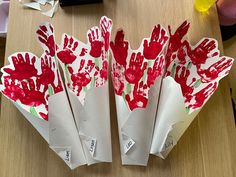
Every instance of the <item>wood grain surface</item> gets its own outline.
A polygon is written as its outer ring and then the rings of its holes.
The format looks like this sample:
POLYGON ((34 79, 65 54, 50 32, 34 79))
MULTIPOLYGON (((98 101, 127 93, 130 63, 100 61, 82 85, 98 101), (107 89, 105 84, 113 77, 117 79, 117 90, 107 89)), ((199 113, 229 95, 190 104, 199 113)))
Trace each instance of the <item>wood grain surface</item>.
MULTIPOLYGON (((227 79, 224 79, 216 92, 208 102, 180 140, 167 159, 163 160, 154 156, 150 156, 149 162, 147 167, 130 166, 121 166, 117 127, 115 103, 113 91, 111 85, 110 92, 110 104, 112 140, 113 150, 113 162, 80 167, 72 172, 57 155, 51 150, 43 139, 37 132, 17 110, 9 100, 2 96, 0 127, 0 177, 75 177, 79 176, 98 177, 132 177, 130 176, 140 177, 144 176, 153 177, 236 177, 235 165, 236 161, 235 153, 236 143, 235 139, 236 135, 229 88, 227 79)), ((51 22, 55 27, 57 43, 61 41, 61 36, 64 32, 72 35, 86 42, 86 31, 91 27, 99 24, 99 20, 102 15, 106 15, 114 20, 112 40, 116 31, 121 26, 124 30, 127 38, 131 43, 132 48, 138 48, 142 38, 149 36, 154 25, 160 23, 166 27, 170 24, 175 28, 186 19, 191 22, 191 26, 188 36, 189 40, 194 44, 202 37, 207 36, 216 38, 219 42, 219 46, 222 51, 222 46, 216 9, 214 7, 206 14, 201 14, 195 11, 193 7, 193 0, 104 0, 104 4, 89 5, 69 7, 62 9, 60 7, 54 18, 51 19, 42 15, 37 11, 25 9, 16 1, 11 1, 7 43, 6 56, 18 51, 30 51, 38 55, 42 53, 41 49, 35 38, 35 29, 40 22, 47 21, 51 22)))

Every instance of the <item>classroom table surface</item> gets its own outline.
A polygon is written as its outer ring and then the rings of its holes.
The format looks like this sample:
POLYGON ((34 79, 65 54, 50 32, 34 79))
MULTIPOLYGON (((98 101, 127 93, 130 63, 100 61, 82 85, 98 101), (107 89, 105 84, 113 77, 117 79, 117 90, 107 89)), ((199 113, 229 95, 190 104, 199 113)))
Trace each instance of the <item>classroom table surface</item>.
MULTIPOLYGON (((110 109, 113 155, 113 163, 102 163, 90 166, 83 166, 72 170, 51 150, 46 142, 8 99, 2 96, 1 105, 0 132, 0 177, 68 177, 83 176, 96 177, 115 176, 129 177, 133 176, 138 177, 144 176, 151 177, 236 177, 235 128, 228 78, 226 78, 221 81, 218 89, 210 99, 195 119, 177 144, 167 158, 163 160, 151 154, 149 160, 147 167, 131 166, 122 166, 121 164, 117 126, 115 102, 112 85, 110 83, 110 109)), ((101 16, 105 15, 109 17, 113 20, 113 29, 112 40, 116 30, 121 27, 125 30, 126 38, 130 41, 132 48, 138 48, 142 39, 149 36, 154 25, 159 23, 166 27, 171 24, 175 28, 187 19, 191 24, 187 38, 195 45, 201 38, 206 36, 216 38, 219 42, 219 47, 222 52, 222 46, 218 18, 216 8, 212 7, 207 13, 203 14, 199 13, 194 10, 194 0, 106 0, 101 4, 95 4, 60 8, 53 18, 45 17, 38 11, 23 8, 17 0, 11 1, 6 48, 5 63, 7 63, 7 56, 18 51, 30 51, 40 56, 42 51, 35 37, 35 30, 41 22, 48 21, 55 27, 56 41, 60 42, 63 33, 68 33, 85 42, 86 42, 86 31, 91 27, 99 24, 99 20, 101 16)))

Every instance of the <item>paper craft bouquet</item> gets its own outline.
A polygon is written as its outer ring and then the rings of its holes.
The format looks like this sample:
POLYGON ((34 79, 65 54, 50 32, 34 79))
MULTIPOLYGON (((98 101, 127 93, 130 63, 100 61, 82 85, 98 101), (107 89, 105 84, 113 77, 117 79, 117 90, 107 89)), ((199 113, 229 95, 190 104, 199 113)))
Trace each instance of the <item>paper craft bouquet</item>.
POLYGON ((100 27, 94 27, 89 30, 87 34, 89 43, 85 44, 71 36, 64 34, 62 38, 62 42, 60 46, 55 45, 54 31, 53 27, 48 23, 40 25, 37 31, 37 37, 44 51, 40 58, 29 52, 18 52, 8 57, 10 64, 2 68, 2 79, 1 92, 15 104, 15 105, 48 143, 50 147, 66 162, 69 167, 73 169, 78 166, 85 164, 89 165, 100 162, 112 162, 111 145, 109 105, 108 84, 107 80, 108 76, 108 57, 109 41, 112 24, 111 20, 103 16, 100 21, 100 27), (64 74, 65 81, 59 71, 58 58, 64 74), (101 100, 103 104, 100 104, 101 100))
POLYGON ((168 31, 159 24, 155 26, 150 37, 142 40, 140 47, 136 50, 131 49, 129 42, 125 40, 123 31, 119 30, 116 35, 114 41, 110 41, 112 22, 108 17, 101 17, 100 26, 92 27, 87 33, 88 44, 86 44, 67 34, 63 34, 61 44, 55 44, 54 29, 48 22, 40 25, 36 33, 43 50, 41 58, 29 52, 19 52, 12 55, 8 58, 10 64, 2 68, 2 83, 0 90, 13 103, 49 144, 50 148, 54 150, 65 162, 69 167, 73 169, 81 165, 112 161, 110 124, 108 80, 109 60, 109 48, 112 54, 111 61, 111 75, 115 93, 119 135, 122 164, 131 165, 147 165, 149 153, 165 158, 180 138, 184 132, 216 89, 220 79, 228 74, 233 63, 233 59, 228 57, 220 57, 217 40, 209 38, 203 38, 194 47, 185 38, 190 25, 185 21, 173 34, 169 26, 168 31))
POLYGON ((116 35, 115 40, 110 44, 112 56, 112 77, 116 98, 117 115, 122 164, 135 165, 147 165, 149 153, 165 158, 206 102, 217 88, 220 79, 224 77, 228 74, 233 63, 233 59, 228 57, 220 57, 217 40, 209 38, 203 38, 194 47, 184 38, 189 28, 189 24, 186 20, 172 35, 171 28, 168 29, 169 33, 159 24, 155 26, 150 37, 142 40, 140 47, 136 50, 131 49, 128 41, 125 40, 123 31, 119 30, 116 35))

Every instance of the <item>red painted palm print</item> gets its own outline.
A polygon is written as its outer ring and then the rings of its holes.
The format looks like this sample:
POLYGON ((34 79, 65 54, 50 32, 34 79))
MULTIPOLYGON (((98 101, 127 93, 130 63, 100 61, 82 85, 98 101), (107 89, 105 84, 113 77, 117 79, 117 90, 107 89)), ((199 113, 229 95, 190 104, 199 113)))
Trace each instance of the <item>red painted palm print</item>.
POLYGON ((79 98, 79 99, 83 105, 86 91, 94 87, 100 87, 106 84, 108 77, 108 52, 112 25, 112 21, 106 17, 102 17, 100 21, 100 27, 95 26, 88 30, 87 37, 88 43, 86 44, 73 37, 66 34, 63 35, 62 42, 57 51, 57 57, 61 62, 64 72, 66 79, 66 84, 79 98))
POLYGON ((157 24, 154 28, 150 38, 144 39, 140 46, 138 50, 132 50, 129 45, 128 41, 125 41, 124 36, 124 32, 121 30, 117 32, 114 42, 112 41, 110 44, 112 55, 112 79, 114 88, 116 95, 122 96, 126 101, 128 106, 131 111, 137 108, 145 108, 148 103, 148 95, 151 87, 155 82, 158 77, 161 77, 164 71, 164 61, 163 50, 168 41, 168 37, 166 32, 164 28, 157 24))
POLYGON ((186 106, 191 112, 202 107, 203 105, 215 91, 218 85, 219 80, 224 77, 228 74, 233 63, 233 59, 228 57, 219 57, 220 53, 218 49, 217 41, 213 39, 209 38, 205 38, 198 42, 195 46, 191 46, 189 42, 183 39, 189 26, 185 22, 175 31, 174 35, 170 34, 170 40, 167 51, 166 56, 167 69, 166 76, 170 75, 174 77, 175 81, 180 84, 185 101, 186 106), (177 47, 170 47, 173 46, 178 46, 171 44, 176 42, 180 45, 177 47), (173 37, 174 36, 179 36, 175 41, 173 37), (179 32, 180 29, 183 32, 179 32), (175 35, 180 34, 182 35, 175 35))
POLYGON ((48 97, 53 94, 63 91, 62 83, 56 66, 55 59, 55 42, 53 33, 53 29, 51 25, 47 23, 43 24, 42 24, 37 31, 38 38, 44 50, 43 55, 39 58, 33 54, 29 52, 21 52, 11 55, 8 59, 10 64, 2 68, 3 75, 2 78, 1 92, 7 97, 13 101, 18 103, 22 108, 36 116, 48 120, 48 97))

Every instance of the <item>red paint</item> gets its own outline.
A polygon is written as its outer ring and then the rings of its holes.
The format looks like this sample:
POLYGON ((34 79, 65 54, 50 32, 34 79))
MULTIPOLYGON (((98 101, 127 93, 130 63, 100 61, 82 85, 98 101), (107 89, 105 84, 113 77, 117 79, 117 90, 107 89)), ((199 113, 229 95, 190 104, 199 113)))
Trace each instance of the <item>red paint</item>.
POLYGON ((171 29, 169 25, 168 28, 170 36, 169 41, 165 58, 166 58, 166 67, 167 69, 170 65, 172 61, 171 59, 172 59, 171 57, 173 53, 177 51, 180 47, 181 46, 182 46, 185 41, 182 41, 183 38, 186 34, 190 26, 190 24, 186 21, 184 21, 177 29, 174 34, 171 33, 171 29))
POLYGON ((100 77, 106 81, 108 78, 108 62, 106 61, 105 60, 102 64, 102 69, 100 71, 100 77))
POLYGON ((41 58, 41 66, 42 72, 39 76, 38 74, 37 80, 37 84, 39 85, 43 85, 47 86, 48 84, 52 84, 50 85, 54 86, 55 75, 54 72, 55 68, 55 64, 51 57, 46 55, 45 54, 44 58, 41 58))
POLYGON ((99 40, 99 34, 100 30, 97 28, 93 29, 93 27, 88 34, 88 36, 89 42, 91 47, 90 54, 92 57, 96 58, 100 57, 102 52, 103 42, 102 42, 100 38, 99 40))
POLYGON ((154 60, 159 55, 163 48, 163 47, 168 39, 168 36, 166 36, 166 33, 164 29, 158 24, 158 25, 154 27, 149 43, 148 40, 144 40, 143 47, 144 47, 143 52, 145 58, 150 60, 154 60))
POLYGON ((101 31, 102 36, 104 40, 104 45, 106 53, 107 52, 109 48, 110 34, 111 29, 112 25, 112 20, 108 19, 104 17, 105 18, 101 19, 100 25, 101 31))
POLYGON ((126 80, 130 83, 133 84, 137 83, 142 77, 147 66, 147 62, 144 62, 143 64, 144 59, 144 55, 143 57, 140 52, 138 54, 137 52, 137 56, 135 53, 132 53, 130 60, 129 66, 125 71, 124 73, 125 75, 126 80))
POLYGON ((133 92, 133 98, 131 101, 130 95, 127 94, 126 97, 125 97, 131 111, 137 108, 145 108, 147 106, 148 100, 146 97, 146 94, 145 94, 143 89, 148 87, 144 86, 146 85, 143 85, 143 82, 140 82, 139 86, 138 83, 135 84, 133 92))
POLYGON ((19 53, 17 56, 12 56, 12 62, 14 66, 15 69, 12 69, 8 67, 4 67, 4 69, 3 70, 10 75, 13 80, 16 79, 18 80, 29 79, 29 78, 37 75, 37 71, 34 65, 36 61, 36 57, 34 55, 30 60, 30 57, 28 53, 25 53, 24 57, 23 55, 19 53))
POLYGON ((233 59, 224 57, 222 58, 217 62, 211 65, 209 68, 205 69, 198 68, 197 72, 201 78, 202 82, 205 83, 212 81, 219 77, 219 75, 226 71, 229 71, 233 63, 233 59))
POLYGON ((4 76, 4 83, 5 89, 1 92, 9 98, 14 101, 16 101, 23 98, 21 97, 24 97, 24 93, 19 83, 15 83, 15 81, 12 81, 10 77, 8 76, 4 76))
POLYGON ((148 68, 147 73, 147 85, 150 89, 151 85, 153 85, 155 82, 156 78, 162 75, 164 68, 164 57, 162 56, 160 57, 159 57, 156 59, 152 68, 150 67, 148 68))
POLYGON ((111 42, 110 45, 111 49, 113 53, 113 55, 117 63, 125 67, 126 67, 126 61, 128 53, 128 47, 129 45, 127 41, 124 41, 124 34, 123 30, 119 30, 121 31, 118 31, 115 38, 115 42, 111 42))
POLYGON ((183 96, 187 98, 188 96, 192 94, 193 90, 192 83, 191 84, 187 84, 188 77, 190 76, 190 71, 184 66, 179 66, 179 64, 176 68, 175 81, 180 84, 183 96))
POLYGON ((42 105, 46 105, 45 94, 45 92, 46 90, 42 92, 38 90, 35 86, 36 86, 33 80, 31 79, 29 79, 28 82, 24 81, 21 82, 23 91, 24 93, 24 97, 20 99, 21 103, 30 106, 34 106, 34 107, 44 104, 42 105))
POLYGON ((87 53, 87 49, 84 48, 83 47, 79 56, 83 56, 87 53))
POLYGON ((64 37, 64 43, 63 50, 59 51, 58 50, 57 56, 59 60, 65 64, 72 64, 77 57, 76 56, 74 53, 77 48, 79 43, 76 41, 71 37, 70 36, 70 40, 66 34, 64 37))
POLYGON ((190 105, 189 104, 189 108, 196 109, 196 108, 200 108, 209 97, 213 94, 217 87, 217 82, 213 82, 215 83, 210 83, 203 89, 193 95, 193 96, 195 103, 190 105))
POLYGON ((51 31, 48 31, 47 27, 43 25, 41 26, 40 26, 38 30, 35 32, 39 35, 38 37, 39 41, 47 47, 46 53, 50 55, 51 56, 55 56, 55 49, 56 45, 55 44, 55 40, 53 34, 53 29, 51 25, 50 28, 51 31))
POLYGON ((48 114, 45 114, 41 112, 39 112, 40 116, 45 120, 48 121, 48 114))
POLYGON ((187 52, 183 49, 185 49, 183 45, 181 46, 180 47, 177 52, 178 61, 179 63, 177 64, 182 64, 182 65, 186 64, 186 62, 187 52))
POLYGON ((79 96, 82 89, 84 87, 90 83, 91 79, 91 78, 90 74, 95 65, 90 59, 88 62, 86 67, 85 65, 85 61, 83 58, 80 63, 80 68, 79 68, 77 73, 74 73, 73 68, 69 67, 68 66, 68 70, 71 74, 71 79, 73 83, 72 82, 73 91, 77 92, 77 96, 79 96), (82 70, 85 66, 85 71, 82 71, 82 70), (87 66, 87 70, 86 68, 87 66))
POLYGON ((122 94, 124 87, 124 77, 123 73, 121 69, 121 67, 118 63, 114 63, 112 66, 112 70, 111 75, 113 83, 114 89, 116 94, 122 96, 122 94))
MULTIPOLYGON (((188 48, 188 53, 191 60, 194 65, 198 65, 199 66, 201 64, 205 64, 207 59, 211 56, 208 56, 208 55, 212 50, 216 49, 216 41, 212 39, 207 39, 209 38, 205 39, 196 47, 192 50, 191 49, 189 45, 188 48)), ((213 56, 215 56, 218 54, 214 53, 213 56)))

